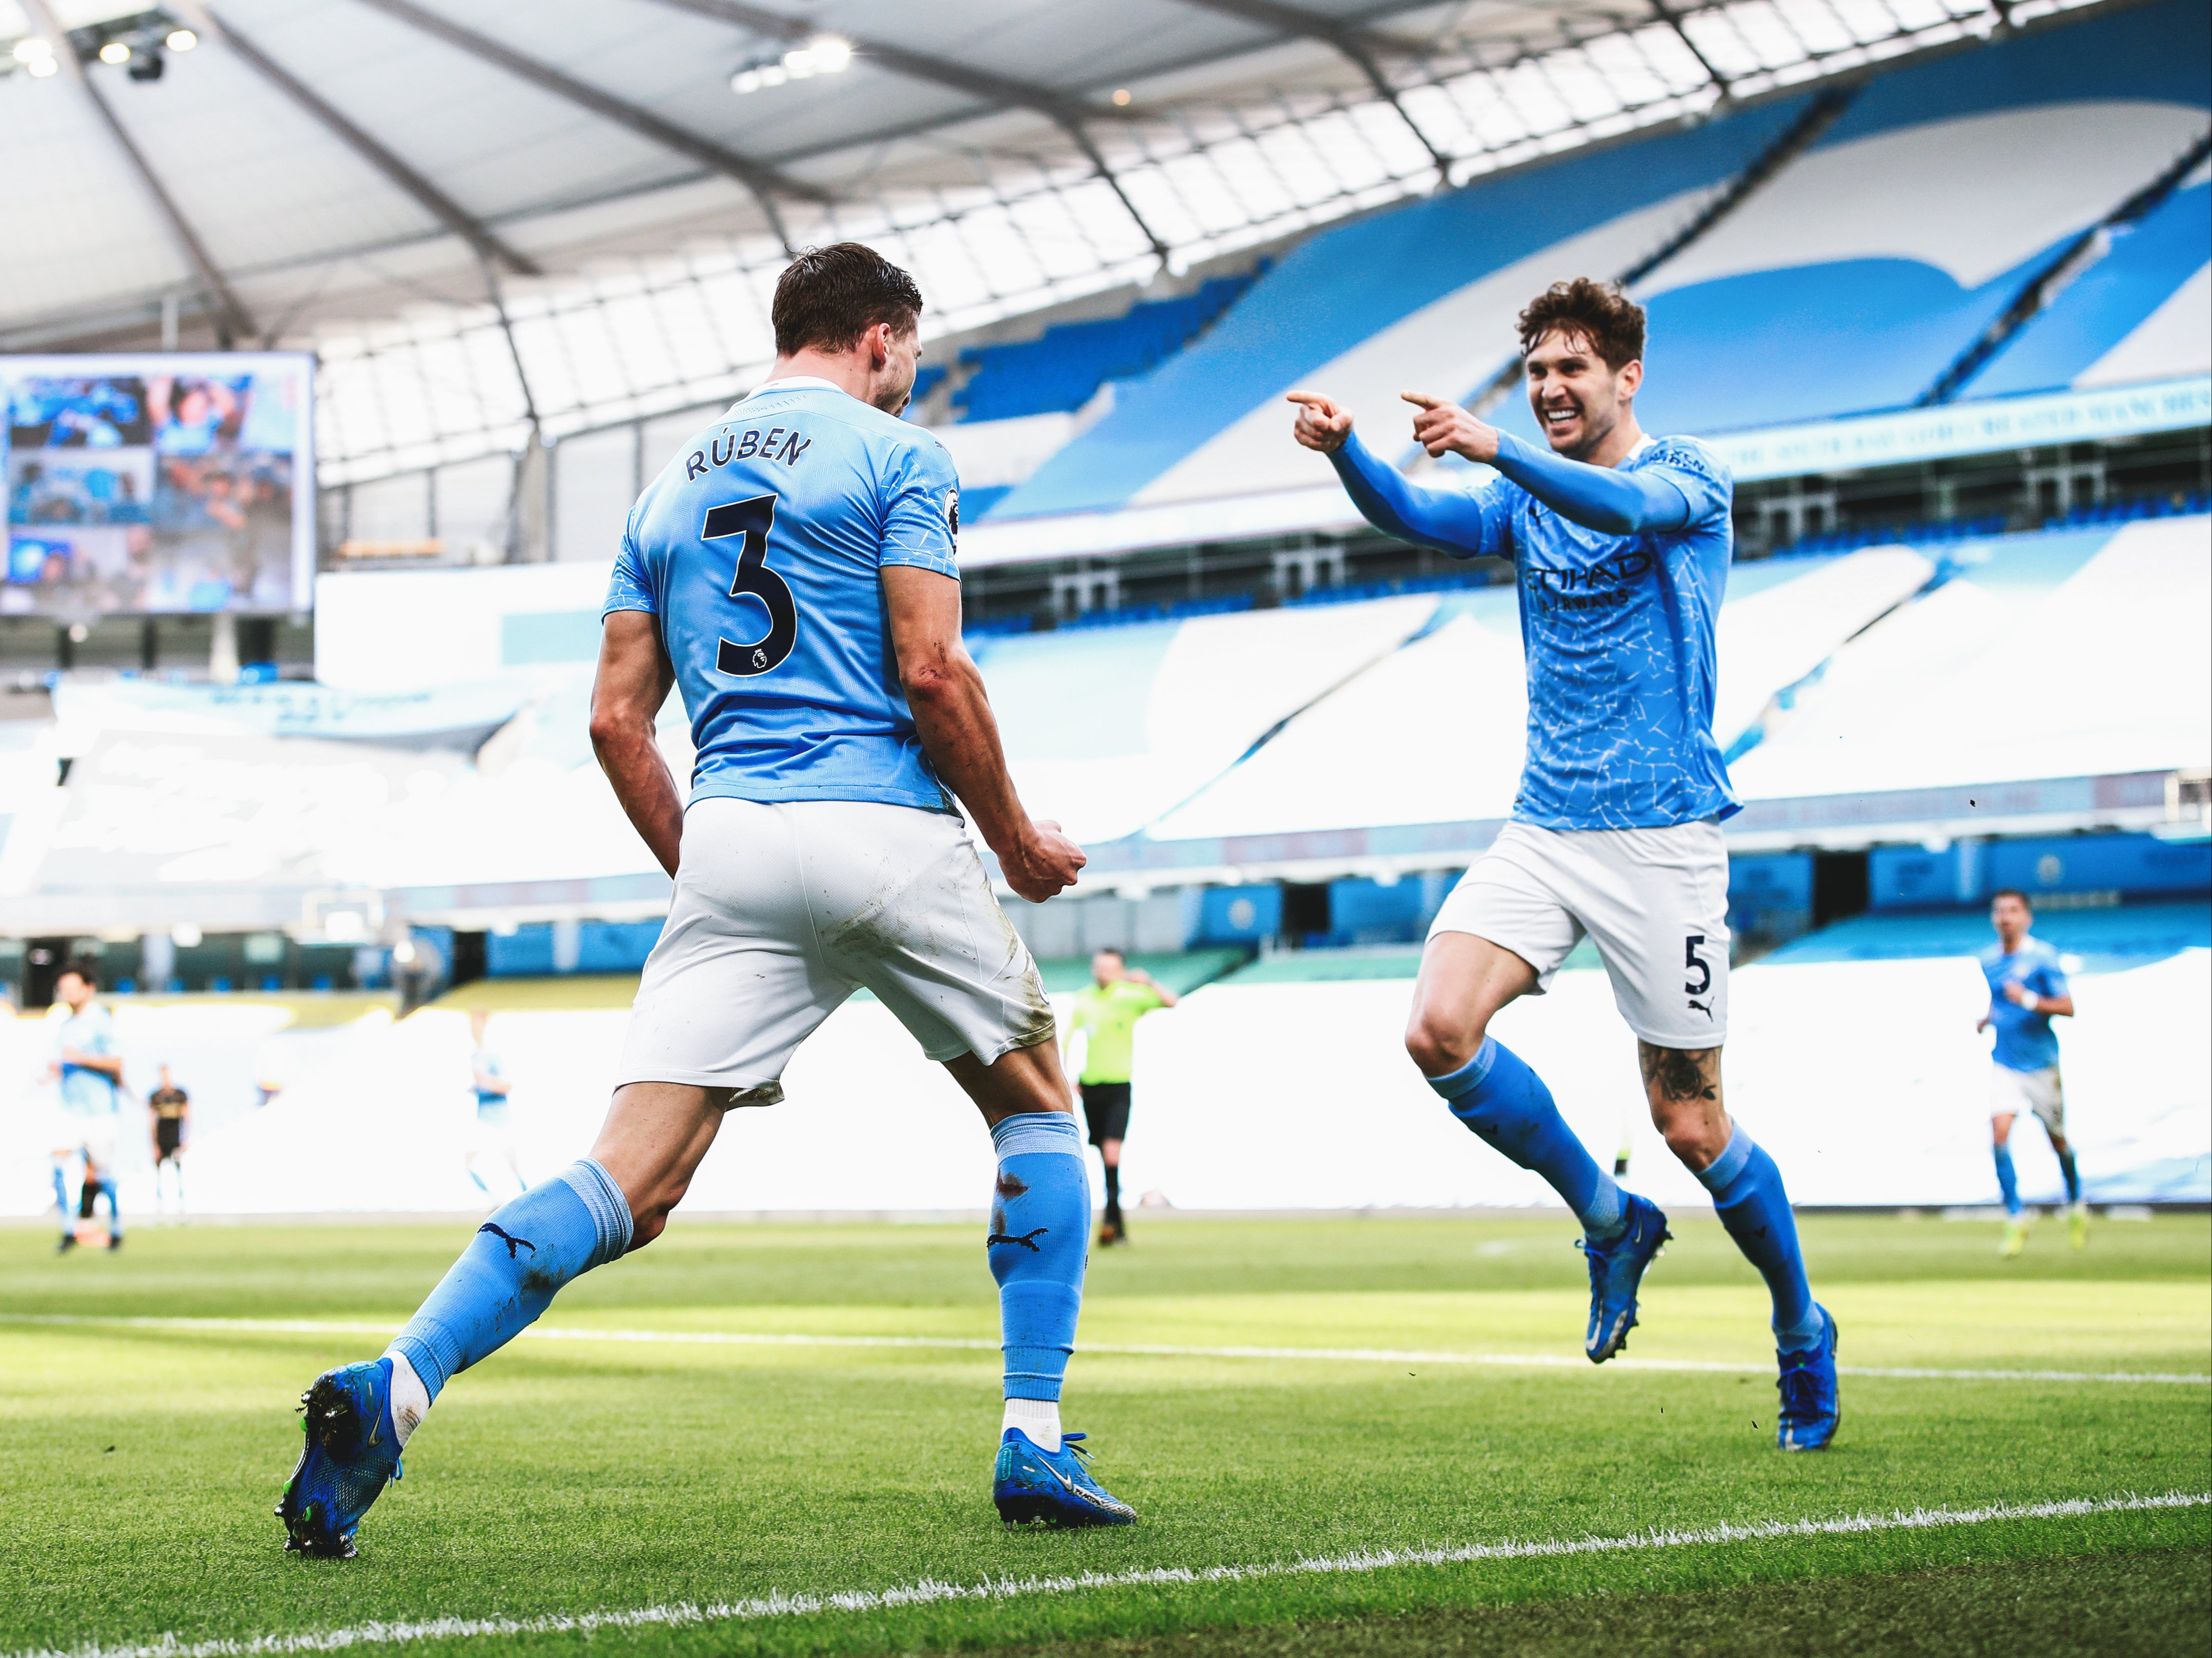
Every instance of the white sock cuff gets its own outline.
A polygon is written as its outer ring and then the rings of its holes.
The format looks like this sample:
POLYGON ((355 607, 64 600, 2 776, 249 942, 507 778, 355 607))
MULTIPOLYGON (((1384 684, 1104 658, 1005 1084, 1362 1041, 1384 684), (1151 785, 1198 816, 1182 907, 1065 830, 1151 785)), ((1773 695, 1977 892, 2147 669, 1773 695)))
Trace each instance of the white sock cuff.
POLYGON ((1008 1428, 1018 1427, 1041 1449, 1049 1454, 1057 1453, 1062 1446, 1059 1401, 1010 1398, 1006 1400, 1000 1435, 1008 1428))
POLYGON ((392 1370, 388 1403, 398 1441, 403 1448, 432 1404, 426 1387, 404 1353, 394 1346, 382 1356, 391 1362, 392 1370))

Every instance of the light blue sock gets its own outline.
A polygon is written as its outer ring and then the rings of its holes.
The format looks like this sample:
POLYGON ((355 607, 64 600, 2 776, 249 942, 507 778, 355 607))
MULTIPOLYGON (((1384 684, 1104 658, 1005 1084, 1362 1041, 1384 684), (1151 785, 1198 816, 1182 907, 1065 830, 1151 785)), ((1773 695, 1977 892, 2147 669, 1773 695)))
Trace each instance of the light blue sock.
POLYGON ((123 1234, 124 1229, 120 1217, 117 1183, 112 1176, 106 1176, 98 1181, 98 1190, 106 1201, 111 1215, 111 1236, 120 1237, 123 1234))
POLYGON ((633 1228, 628 1201, 612 1177, 597 1163, 586 1158, 496 1211, 391 1345, 408 1358, 433 1401, 450 1376, 490 1355, 538 1318, 561 1287, 581 1273, 620 1256, 629 1247, 633 1228))
POLYGON ((2057 1155, 2069 1203, 2079 1203, 2081 1196, 2081 1187, 2075 1158, 2070 1149, 2057 1155))
POLYGON ((485 1196, 489 1197, 491 1193, 489 1186, 477 1173, 473 1165, 465 1165, 465 1169, 472 1181, 485 1196))
POLYGON ((986 1254, 1000 1292, 1005 1397, 1057 1401, 1073 1345, 1089 1247, 1090 1190, 1083 1142, 1072 1113, 1027 1113, 1000 1120, 990 1131, 1000 1159, 986 1254))
POLYGON ((1516 1163, 1541 1175, 1567 1203, 1593 1239, 1602 1242, 1619 1234, 1625 1224, 1623 1194, 1613 1178, 1598 1165, 1565 1124, 1547 1087, 1526 1063, 1492 1037, 1486 1036, 1473 1059, 1456 1071, 1427 1080, 1464 1125, 1516 1163))
POLYGON ((2023 1206, 2019 1193, 2014 1161, 2008 1145, 1999 1145, 1994 1148, 1993 1157, 2004 1207, 2008 1216, 2016 1218, 2021 1214, 2023 1206))
POLYGON ((57 1162, 52 1167, 52 1181, 62 1230, 66 1234, 72 1230, 66 1175, 64 1166, 57 1162))
POLYGON ((1772 1322, 1778 1348, 1784 1351, 1802 1351, 1817 1343, 1824 1325, 1809 1288, 1791 1208, 1774 1160, 1738 1126, 1720 1156, 1696 1176, 1713 1196, 1718 1218, 1743 1254, 1767 1282, 1773 1304, 1772 1322))

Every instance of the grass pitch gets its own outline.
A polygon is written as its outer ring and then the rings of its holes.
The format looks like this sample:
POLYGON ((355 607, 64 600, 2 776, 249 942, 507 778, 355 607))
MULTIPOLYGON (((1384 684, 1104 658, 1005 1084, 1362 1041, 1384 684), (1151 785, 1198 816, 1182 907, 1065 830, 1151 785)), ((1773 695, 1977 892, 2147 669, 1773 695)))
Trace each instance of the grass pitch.
POLYGON ((410 1652, 866 1653, 963 1648, 1123 1654, 1771 1651, 2212 1651, 2205 1619, 2212 1506, 2111 1509, 2130 1497, 2212 1492, 2212 1220, 2103 1224, 2080 1255, 2047 1224, 2019 1261, 1998 1260, 1994 1225, 1808 1217, 1807 1250, 1849 1368, 2017 1375, 1845 1375, 1844 1431, 1826 1455, 1778 1455, 1763 1290, 1711 1218, 1687 1219, 1651 1276, 1627 1363, 1592 1369, 1579 1357, 1586 1290, 1565 1219, 1148 1220, 1132 1247, 1097 1255, 1066 1413, 1098 1446, 1101 1479, 1144 1513, 1137 1527, 1073 1533, 1003 1531, 987 1499, 997 1417, 995 1303, 975 1228, 690 1225, 565 1291, 544 1327, 452 1384, 362 1533, 362 1558, 342 1564, 284 1558, 270 1509, 298 1448, 293 1401, 319 1368, 375 1352, 466 1239, 464 1225, 138 1228, 119 1254, 52 1256, 42 1230, 0 1231, 0 1656, 100 1647, 255 1655, 406 1637, 410 1652), (1998 1516, 1907 1527, 1883 1515, 2003 1506, 1998 1516), (1777 1528, 1861 1517, 1867 1529, 1777 1528))

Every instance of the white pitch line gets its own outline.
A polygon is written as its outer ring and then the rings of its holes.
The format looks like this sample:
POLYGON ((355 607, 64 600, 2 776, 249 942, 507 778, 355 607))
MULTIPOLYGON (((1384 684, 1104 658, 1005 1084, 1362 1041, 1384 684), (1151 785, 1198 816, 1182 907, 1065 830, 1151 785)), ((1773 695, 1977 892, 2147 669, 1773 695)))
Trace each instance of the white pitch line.
POLYGON ((1291 1576, 1361 1574, 1400 1567, 1620 1553, 1754 1541, 1963 1527, 1996 1521, 2026 1521, 2197 1508, 2212 1504, 2212 1492, 2171 1494, 1905 1511, 1824 1520, 1771 1521, 1619 1535, 1470 1545, 1434 1549, 1377 1549, 1279 1563, 1167 1568, 955 1583, 927 1579, 885 1589, 786 1594, 702 1605, 684 1602, 635 1608, 513 1618, 447 1616, 306 1632, 188 1642, 170 1632, 150 1643, 34 1649, 6 1658, 261 1658, 437 1639, 465 1639, 778 1619, 826 1612, 877 1612, 957 1601, 991 1601, 1134 1587, 1246 1582, 1291 1576))
MULTIPOLYGON (((1352 1349, 1220 1345, 1215 1346, 1083 1343, 1079 1352, 1105 1356, 1358 1362, 1587 1370, 1586 1359, 1559 1354, 1488 1354, 1370 1348, 1352 1349)), ((522 1339, 623 1344, 902 1349, 998 1352, 1000 1343, 980 1339, 600 1329, 538 1326, 523 1331, 522 1339)), ((211 1333, 355 1334, 387 1338, 395 1332, 391 1325, 341 1321, 0 1314, 0 1323, 211 1333)), ((1840 1375, 1874 1378, 2212 1386, 2212 1375, 2149 1372, 2104 1372, 1838 1365, 1840 1375)), ((1767 1375, 1772 1364, 1623 1357, 1610 1361, 1612 1368, 1666 1372, 1767 1375)))

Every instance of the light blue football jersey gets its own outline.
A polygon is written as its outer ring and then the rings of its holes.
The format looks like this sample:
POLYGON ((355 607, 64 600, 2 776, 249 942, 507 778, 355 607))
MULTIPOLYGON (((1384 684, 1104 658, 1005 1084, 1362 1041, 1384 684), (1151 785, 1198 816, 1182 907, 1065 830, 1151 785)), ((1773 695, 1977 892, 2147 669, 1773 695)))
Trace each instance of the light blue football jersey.
POLYGON ((632 509, 605 609, 654 615, 689 715, 696 756, 690 798, 731 797, 760 801, 859 800, 951 811, 954 805, 925 757, 898 678, 878 571, 888 565, 915 566, 957 579, 957 477, 949 454, 929 433, 857 400, 825 380, 795 377, 763 386, 693 439, 647 487, 632 509))
POLYGON ((2002 993, 2005 983, 2016 983, 2041 998, 2066 997, 2071 991, 2057 953, 2044 942, 2027 935, 2015 952, 2005 953, 2001 943, 1986 948, 1978 957, 1990 992, 1990 1016, 1996 1034, 1992 1057, 1997 1065, 2014 1071, 2038 1072, 2057 1065, 2060 1047, 2050 1016, 2032 1012, 2002 993))
MULTIPOLYGON (((62 1107, 73 1116, 96 1118, 118 1112, 118 1085, 105 1072, 63 1061, 58 1090, 62 1107)), ((84 1009, 60 1021, 54 1037, 56 1054, 65 1047, 100 1058, 112 1057, 118 1051, 112 1017, 106 1006, 92 1001, 84 1009)))
POLYGON ((1388 533, 1462 557, 1495 554, 1515 562, 1528 689, 1526 760, 1512 814, 1515 819, 1559 830, 1600 830, 1662 827, 1730 815, 1739 810, 1712 728, 1717 681, 1716 627, 1732 555, 1732 479, 1723 462, 1695 439, 1650 439, 1612 470, 1565 461, 1506 434, 1500 462, 1543 477, 1563 498, 1589 495, 1610 472, 1646 475, 1672 528, 1623 533, 1575 524, 1502 472, 1474 491, 1412 487, 1352 436, 1333 458, 1361 512, 1388 533))

